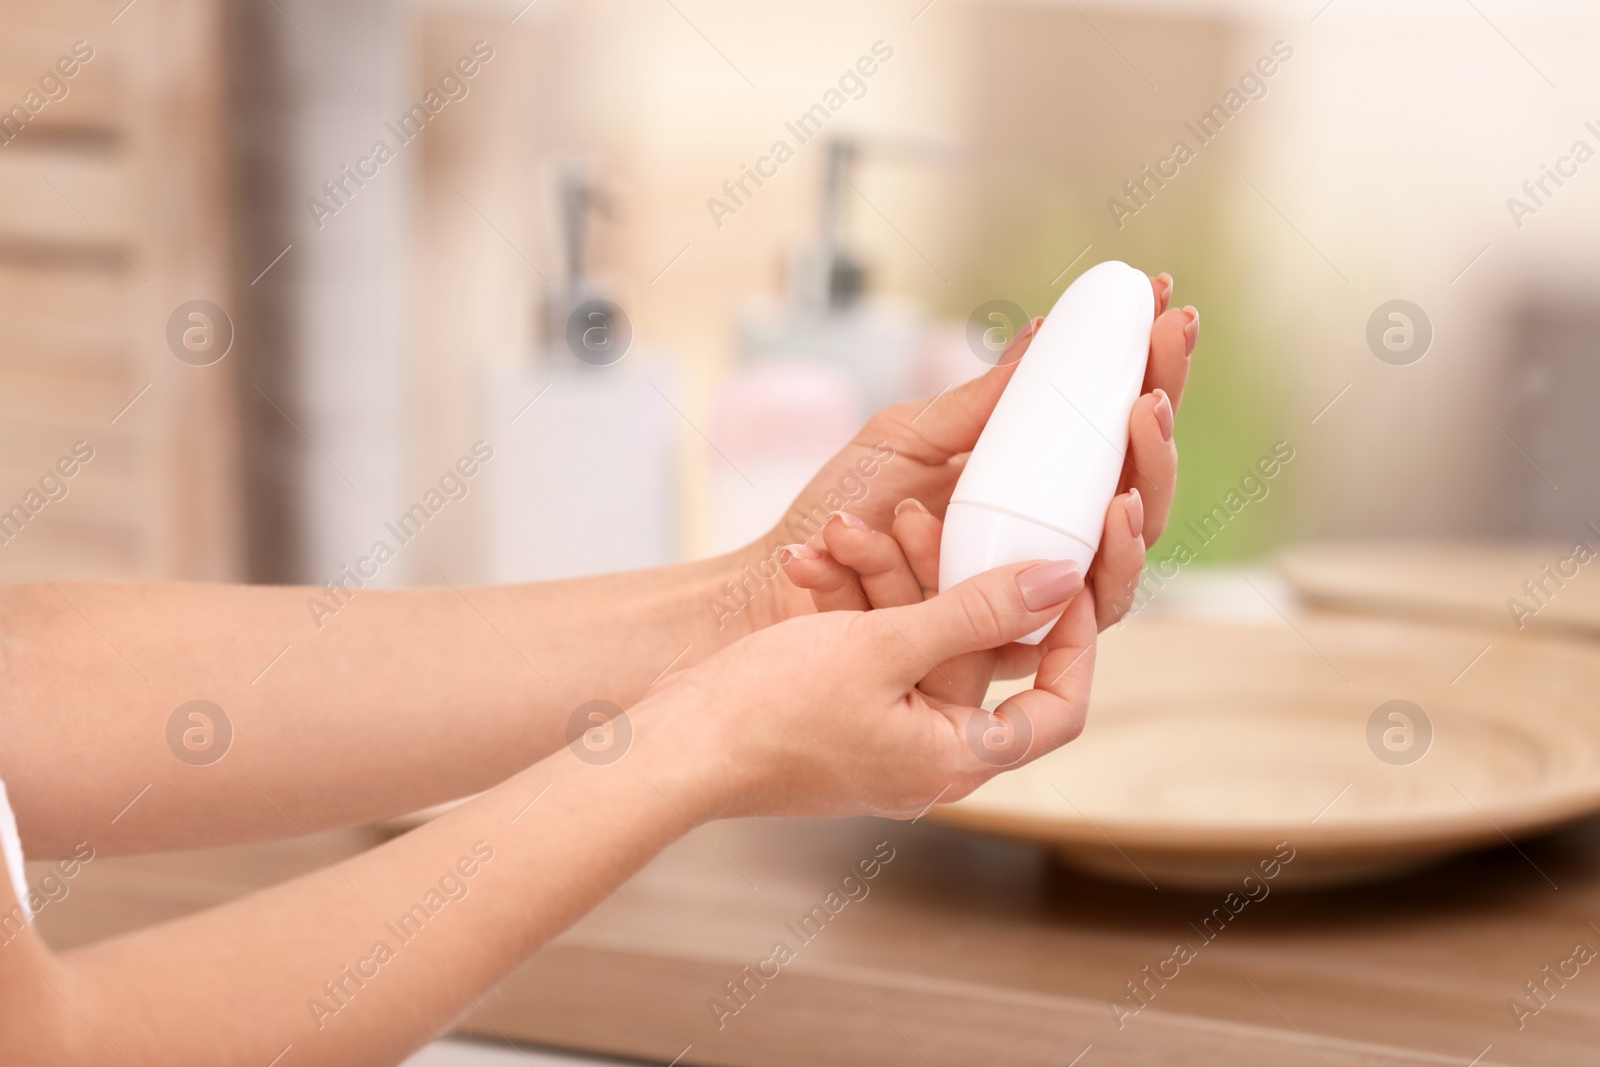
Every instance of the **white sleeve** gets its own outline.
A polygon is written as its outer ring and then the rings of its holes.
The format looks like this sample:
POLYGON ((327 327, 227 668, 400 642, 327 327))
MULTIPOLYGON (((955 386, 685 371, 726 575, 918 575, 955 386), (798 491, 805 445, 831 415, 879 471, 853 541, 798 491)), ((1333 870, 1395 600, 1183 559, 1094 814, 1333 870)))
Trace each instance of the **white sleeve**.
POLYGON ((23 913, 30 922, 33 918, 25 874, 23 853, 14 815, 2 780, 0 780, 0 848, 13 890, 23 913))

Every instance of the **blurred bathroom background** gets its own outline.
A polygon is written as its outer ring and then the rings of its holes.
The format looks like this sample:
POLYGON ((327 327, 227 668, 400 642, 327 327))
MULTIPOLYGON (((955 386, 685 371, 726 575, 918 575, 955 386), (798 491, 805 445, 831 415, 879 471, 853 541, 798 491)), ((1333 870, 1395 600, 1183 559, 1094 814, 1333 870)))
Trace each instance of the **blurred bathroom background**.
POLYGON ((1172 536, 1215 505, 1281 440, 1296 458, 1200 555, 1200 563, 1238 563, 1308 537, 1517 535, 1572 541, 1593 513, 1600 263, 1600 9, 1584 3, 1420 0, 915 0, 746 4, 707 0, 6 0, 0 49, 0 137, 0 404, 3 578, 172 578, 323 583, 352 563, 419 501, 429 518, 375 579, 382 585, 520 580, 651 565, 720 552, 770 527, 809 473, 883 403, 933 395, 984 370, 1017 316, 1041 314, 1082 269, 1111 257, 1177 278, 1176 301, 1200 307, 1204 329, 1178 426, 1184 464, 1172 536), (469 478, 449 473, 480 441, 494 452, 469 478), (94 452, 68 479, 50 474, 81 440, 94 452), (1369 340, 1396 328, 1408 338, 1397 353, 1369 340))

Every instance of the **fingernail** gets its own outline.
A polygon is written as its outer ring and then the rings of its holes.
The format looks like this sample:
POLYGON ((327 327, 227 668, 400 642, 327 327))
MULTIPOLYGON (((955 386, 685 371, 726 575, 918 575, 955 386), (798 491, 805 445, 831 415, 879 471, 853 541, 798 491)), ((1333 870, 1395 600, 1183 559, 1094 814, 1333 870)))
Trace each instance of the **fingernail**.
POLYGON ((925 514, 929 514, 928 509, 919 501, 914 498, 906 498, 899 503, 896 507, 894 513, 897 517, 903 512, 907 510, 914 510, 925 514))
POLYGON ((863 530, 863 531, 872 529, 864 520, 848 512, 841 511, 836 514, 842 523, 854 529, 863 530))
POLYGON ((1128 492, 1128 498, 1126 508, 1130 530, 1133 537, 1138 538, 1142 536, 1144 521, 1144 507, 1140 493, 1136 488, 1131 488, 1128 492))
POLYGON ((1174 415, 1170 399, 1163 389, 1158 388, 1153 391, 1158 398, 1155 408, 1155 414, 1163 440, 1167 442, 1172 441, 1174 425, 1174 415))
POLYGON ((1188 320, 1184 328, 1184 334, 1186 341, 1186 354, 1192 354, 1197 341, 1199 317, 1198 310, 1191 305, 1183 308, 1188 320))
POLYGON ((999 365, 1007 365, 1014 362, 1020 357, 1017 353, 1020 346, 1027 343, 1044 321, 1042 317, 1035 317, 1015 334, 1004 350, 999 361, 999 365))
POLYGON ((1077 562, 1068 560, 1040 564, 1019 573, 1016 580, 1024 605, 1031 611, 1039 611, 1060 603, 1076 595, 1083 587, 1083 578, 1077 562))
POLYGON ((1157 276, 1157 281, 1161 290, 1161 295, 1159 303, 1164 307, 1170 299, 1173 289, 1173 281, 1170 275, 1164 272, 1157 276))
POLYGON ((780 558, 780 565, 786 564, 793 559, 820 559, 822 554, 819 550, 806 544, 801 543, 784 546, 780 558))

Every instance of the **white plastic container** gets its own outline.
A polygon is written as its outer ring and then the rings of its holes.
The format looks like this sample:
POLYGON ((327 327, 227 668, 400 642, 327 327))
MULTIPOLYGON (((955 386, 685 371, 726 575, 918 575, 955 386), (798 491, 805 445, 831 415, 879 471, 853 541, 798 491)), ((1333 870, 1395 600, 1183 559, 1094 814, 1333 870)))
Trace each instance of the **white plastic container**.
MULTIPOLYGON (((1076 560, 1085 574, 1100 544, 1107 508, 1116 492, 1128 444, 1128 423, 1144 379, 1154 315, 1154 294, 1147 275, 1121 262, 1108 260, 1086 271, 1062 294, 1030 345, 980 437, 955 487, 942 531, 940 590, 997 566, 1030 560, 1076 560)), ((1021 640, 1036 645, 1048 631, 1048 625, 1021 640)))

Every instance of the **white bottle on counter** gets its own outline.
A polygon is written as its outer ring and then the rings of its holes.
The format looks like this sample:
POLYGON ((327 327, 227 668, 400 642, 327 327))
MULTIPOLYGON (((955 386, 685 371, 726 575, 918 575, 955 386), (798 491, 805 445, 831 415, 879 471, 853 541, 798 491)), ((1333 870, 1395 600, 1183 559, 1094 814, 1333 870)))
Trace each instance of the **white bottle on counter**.
MULTIPOLYGON (((1154 292, 1146 275, 1120 261, 1106 261, 1086 271, 1063 293, 1035 336, 975 446, 953 492, 943 531, 940 568, 941 591, 994 567, 1029 560, 1076 560, 1086 574, 1100 543, 1106 511, 1115 494, 1128 445, 1128 423, 1144 379, 1154 315, 1154 292)), ((1048 625, 1021 640, 1036 645, 1049 630, 1048 625)))

